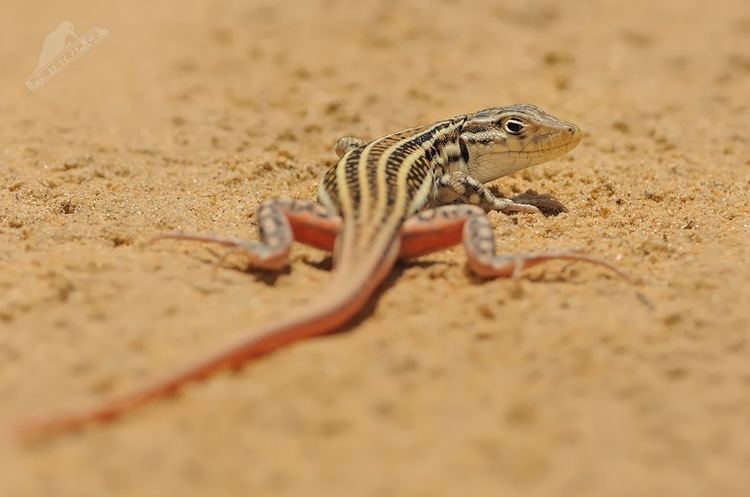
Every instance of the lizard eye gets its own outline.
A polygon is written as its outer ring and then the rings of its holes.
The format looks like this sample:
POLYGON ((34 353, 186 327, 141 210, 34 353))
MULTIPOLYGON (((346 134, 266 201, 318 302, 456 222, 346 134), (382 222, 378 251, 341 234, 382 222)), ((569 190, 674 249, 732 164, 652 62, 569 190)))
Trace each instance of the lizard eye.
POLYGON ((510 134, 515 135, 521 134, 525 128, 525 124, 521 121, 517 119, 513 118, 508 118, 503 125, 504 131, 510 134))

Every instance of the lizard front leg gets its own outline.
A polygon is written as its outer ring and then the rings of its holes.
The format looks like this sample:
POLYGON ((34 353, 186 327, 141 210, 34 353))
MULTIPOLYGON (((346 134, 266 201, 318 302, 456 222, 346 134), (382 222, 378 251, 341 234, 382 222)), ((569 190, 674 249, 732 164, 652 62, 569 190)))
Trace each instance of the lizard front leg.
POLYGON ((275 199, 263 203, 257 210, 257 223, 260 241, 254 242, 231 238, 223 238, 211 236, 174 233, 157 236, 154 240, 175 239, 219 244, 232 249, 230 253, 244 253, 253 267, 272 270, 278 270, 287 264, 292 241, 297 241, 323 250, 332 251, 341 223, 341 217, 330 213, 324 206, 313 202, 288 199, 275 199))
POLYGON ((539 209, 534 205, 519 203, 507 198, 496 197, 489 189, 476 179, 460 171, 453 171, 438 177, 436 181, 436 200, 439 205, 458 199, 463 203, 478 206, 486 211, 497 210, 507 214, 514 212, 539 213, 539 209))
POLYGON ((366 141, 360 138, 352 136, 343 136, 338 139, 335 144, 334 148, 335 152, 340 159, 348 152, 355 149, 364 147, 368 144, 366 141))
POLYGON ((406 221, 401 230, 400 258, 410 258, 417 257, 447 248, 463 241, 468 258, 468 265, 473 272, 481 276, 490 278, 516 276, 525 268, 550 260, 568 260, 584 262, 601 266, 629 280, 621 270, 608 262, 571 250, 552 252, 526 253, 503 255, 496 254, 496 246, 492 227, 482 208, 465 205, 449 205, 423 211, 406 221))

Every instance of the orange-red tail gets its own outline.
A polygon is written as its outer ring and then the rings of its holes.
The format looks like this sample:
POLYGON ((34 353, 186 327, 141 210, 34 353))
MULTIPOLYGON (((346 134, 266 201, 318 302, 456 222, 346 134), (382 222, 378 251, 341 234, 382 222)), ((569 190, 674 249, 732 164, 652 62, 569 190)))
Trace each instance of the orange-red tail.
POLYGON ((56 433, 75 431, 97 422, 107 422, 153 400, 170 396, 190 382, 202 380, 220 371, 239 367, 256 358, 299 340, 332 332, 350 320, 360 311, 374 291, 391 270, 398 254, 398 240, 394 242, 376 261, 377 254, 371 254, 370 260, 357 269, 350 264, 334 269, 334 290, 311 303, 294 316, 275 323, 270 323, 251 332, 249 338, 245 338, 220 350, 209 357, 144 387, 88 408, 49 418, 22 424, 17 430, 20 439, 33 439, 56 433))

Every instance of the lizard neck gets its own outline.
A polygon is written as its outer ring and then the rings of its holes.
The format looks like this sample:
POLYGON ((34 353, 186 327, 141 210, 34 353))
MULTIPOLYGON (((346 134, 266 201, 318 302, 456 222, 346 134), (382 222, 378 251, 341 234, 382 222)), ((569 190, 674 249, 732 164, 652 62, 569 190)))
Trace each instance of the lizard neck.
POLYGON ((468 159, 468 152, 465 144, 461 139, 461 131, 468 116, 463 115, 444 122, 448 125, 437 131, 433 140, 424 145, 426 155, 432 166, 432 174, 434 178, 438 178, 447 172, 455 170, 465 169, 468 159))

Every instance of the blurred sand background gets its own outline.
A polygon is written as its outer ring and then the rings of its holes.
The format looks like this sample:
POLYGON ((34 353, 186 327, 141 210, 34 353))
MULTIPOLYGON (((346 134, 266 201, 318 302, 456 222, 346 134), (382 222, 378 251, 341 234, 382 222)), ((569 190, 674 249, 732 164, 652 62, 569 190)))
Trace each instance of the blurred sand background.
POLYGON ((113 424, 27 447, 0 440, 0 495, 5 497, 162 496, 657 496, 750 495, 750 117, 750 11, 745 0, 704 2, 665 1, 312 1, 104 2, 28 2, 4 0, 0 13, 0 427, 6 435, 15 422, 104 399, 188 362, 317 295, 326 284, 329 257, 312 249, 295 247, 290 268, 276 277, 247 271, 240 258, 213 269, 220 252, 203 246, 168 243, 145 247, 148 237, 172 230, 255 238, 253 211, 261 201, 278 196, 312 198, 318 176, 335 161, 331 144, 343 133, 373 138, 395 130, 492 106, 528 101, 581 126, 588 136, 569 156, 501 180, 494 185, 509 196, 532 189, 563 201, 570 211, 557 217, 490 215, 503 251, 580 248, 618 264, 641 281, 632 287, 594 267, 558 262, 528 272, 522 281, 480 281, 466 272, 460 247, 399 266, 376 302, 350 331, 296 345, 242 369, 187 388, 178 398, 153 404, 113 424), (23 85, 37 63, 44 36, 67 19, 80 35, 96 25, 111 34, 34 94, 23 85))

